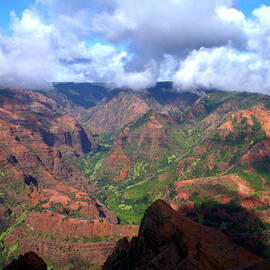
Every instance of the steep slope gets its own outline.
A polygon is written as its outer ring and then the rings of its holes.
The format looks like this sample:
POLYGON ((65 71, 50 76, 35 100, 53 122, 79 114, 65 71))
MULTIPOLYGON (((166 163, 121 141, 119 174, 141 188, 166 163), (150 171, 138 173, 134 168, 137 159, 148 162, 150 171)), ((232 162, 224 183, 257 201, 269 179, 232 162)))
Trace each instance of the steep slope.
POLYGON ((190 152, 187 158, 180 160, 177 165, 179 176, 176 186, 176 195, 172 196, 180 211, 197 221, 220 229, 234 239, 237 243, 262 256, 269 257, 270 252, 269 245, 269 206, 268 202, 269 198, 270 163, 268 158, 269 148, 269 132, 268 128, 269 116, 269 97, 257 94, 235 93, 223 93, 219 92, 208 94, 199 99, 182 121, 188 128, 192 123, 194 128, 190 131, 191 139, 191 146, 195 141, 193 133, 198 129, 204 130, 199 137, 199 143, 193 150, 189 145, 190 152), (201 177, 215 176, 211 178, 201 178, 201 177))
POLYGON ((120 91, 104 100, 102 104, 96 107, 94 107, 89 111, 89 115, 86 126, 95 134, 110 133, 122 127, 132 121, 139 119, 143 115, 150 110, 149 106, 140 96, 133 92, 129 91, 120 91))
POLYGON ((81 106, 87 109, 97 104, 109 93, 111 86, 109 85, 104 84, 100 83, 75 83, 69 82, 71 83, 54 83, 54 88, 55 88, 54 92, 56 96, 61 94, 60 93, 66 97, 66 99, 79 106, 81 106))
POLYGON ((62 147, 66 150, 74 151, 75 154, 84 154, 97 147, 95 142, 89 131, 80 126, 77 121, 68 115, 62 113, 62 107, 53 100, 44 96, 38 92, 8 89, 4 90, 0 90, 0 100, 1 106, 0 115, 0 119, 10 125, 14 126, 11 132, 18 142, 22 139, 24 135, 23 132, 29 132, 29 134, 38 134, 47 145, 51 147, 62 147))
POLYGON ((39 91, 44 95, 60 105, 65 113, 71 116, 85 125, 95 134, 100 134, 109 133, 121 128, 132 121, 137 120, 147 112, 152 111, 162 113, 169 115, 178 115, 184 112, 199 98, 198 94, 187 92, 180 93, 176 91, 172 82, 158 82, 155 86, 143 91, 135 92, 128 89, 118 89, 114 84, 92 83, 76 83, 70 82, 68 83, 54 83, 54 89, 50 91, 39 91))
POLYGON ((163 201, 158 200, 148 208, 141 223, 138 237, 132 239, 130 243, 125 239, 120 240, 113 254, 108 258, 103 267, 104 270, 115 269, 169 269, 180 269, 184 270, 188 269, 215 270, 230 269, 246 263, 260 260, 261 259, 234 244, 230 239, 220 232, 214 229, 209 228, 194 222, 184 216, 179 214, 163 201))
POLYGON ((156 86, 140 92, 135 92, 128 90, 124 90, 116 89, 110 92, 110 94, 97 106, 90 109, 87 123, 87 127, 95 134, 101 134, 114 132, 118 130, 131 122, 136 121, 145 114, 151 111, 168 115, 179 115, 186 111, 199 97, 198 95, 187 92, 180 93, 175 90, 171 82, 161 82, 156 84, 156 86))
POLYGON ((15 245, 17 248, 16 253, 22 254, 31 250, 35 252, 56 267, 71 266, 78 260, 82 265, 87 265, 92 264, 101 265, 107 257, 111 253, 116 241, 123 236, 130 237, 137 235, 138 230, 137 226, 123 226, 116 224, 115 216, 96 199, 91 195, 67 185, 61 183, 52 187, 53 189, 47 188, 40 191, 35 191, 30 194, 27 203, 30 207, 23 223, 18 225, 13 229, 12 233, 6 236, 4 242, 4 255, 11 256, 10 251, 15 245))
POLYGON ((173 167, 177 158, 173 153, 175 148, 178 155, 184 154, 182 150, 177 149, 177 142, 168 135, 168 130, 178 128, 179 124, 173 117, 151 112, 146 114, 137 121, 132 122, 125 127, 114 139, 113 145, 103 144, 103 150, 90 152, 85 162, 77 163, 78 167, 92 180, 107 191, 106 203, 120 218, 121 222, 131 224, 138 223, 143 212, 151 201, 164 192, 169 182, 174 181, 175 170, 173 167), (94 162, 98 165, 91 168, 90 164, 94 162), (171 176, 166 173, 171 169, 171 176), (139 194, 136 194, 138 190, 142 189, 139 194))
MULTIPOLYGON (((176 183, 176 196, 172 205, 175 209, 196 221, 208 226, 214 227, 220 230, 226 234, 238 244, 261 256, 269 257, 269 233, 268 226, 270 212, 269 197, 269 190, 265 189, 259 193, 254 187, 253 189, 246 180, 245 175, 241 175, 242 178, 235 174, 228 174, 230 175, 195 179, 189 180, 184 180, 176 183)), ((246 174, 250 177, 256 177, 256 175, 246 174)))
POLYGON ((113 244, 121 235, 132 236, 137 234, 137 227, 119 227, 117 217, 103 204, 97 198, 104 192, 85 177, 65 159, 65 156, 81 156, 97 148, 97 144, 89 131, 85 130, 75 119, 64 113, 61 106, 53 100, 37 92, 14 89, 1 89, 0 94, 0 194, 0 246, 1 252, 0 261, 1 265, 9 261, 20 252, 24 253, 35 247, 35 251, 46 259, 58 264, 68 263, 75 257, 86 263, 94 262, 101 264, 113 248, 113 244), (78 250, 87 250, 91 249, 96 256, 83 259, 78 250), (77 248, 63 256, 61 249, 72 250, 75 240, 77 248))
POLYGON ((40 91, 43 95, 51 99, 62 107, 62 110, 67 114, 71 116, 79 121, 83 119, 88 116, 88 109, 97 105, 109 94, 112 87, 113 86, 105 84, 99 83, 87 83, 60 82, 52 84, 54 85, 53 90, 45 91, 40 91))

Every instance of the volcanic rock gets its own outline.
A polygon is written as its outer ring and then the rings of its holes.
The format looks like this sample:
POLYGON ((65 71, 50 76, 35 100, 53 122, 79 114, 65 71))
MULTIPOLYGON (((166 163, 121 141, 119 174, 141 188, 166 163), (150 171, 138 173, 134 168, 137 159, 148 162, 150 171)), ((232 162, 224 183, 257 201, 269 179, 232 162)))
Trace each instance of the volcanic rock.
POLYGON ((112 255, 108 258, 103 267, 103 270, 107 270, 116 269, 120 270, 129 269, 145 270, 152 269, 178 269, 185 270, 189 269, 193 270, 211 270, 233 268, 246 263, 260 260, 261 259, 233 243, 229 238, 222 233, 218 231, 196 223, 173 210, 168 204, 161 200, 158 200, 149 207, 144 216, 141 223, 138 237, 132 239, 130 244, 126 238, 119 241, 112 255))
POLYGON ((33 252, 30 251, 24 255, 20 255, 18 259, 14 259, 9 265, 4 268, 4 270, 47 270, 47 266, 43 259, 33 252))

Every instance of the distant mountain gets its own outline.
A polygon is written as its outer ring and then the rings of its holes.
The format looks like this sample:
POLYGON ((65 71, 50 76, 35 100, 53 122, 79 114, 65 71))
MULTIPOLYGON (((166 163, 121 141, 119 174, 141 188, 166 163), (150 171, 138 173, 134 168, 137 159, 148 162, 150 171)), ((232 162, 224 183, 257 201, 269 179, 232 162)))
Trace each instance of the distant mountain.
POLYGON ((89 110, 89 116, 82 120, 86 120, 86 126, 95 134, 101 134, 113 132, 120 129, 131 122, 137 120, 145 114, 150 111, 158 113, 162 113, 167 115, 178 116, 184 112, 198 99, 198 95, 191 93, 183 93, 171 92, 172 90, 167 91, 163 88, 159 88, 160 83, 157 88, 152 88, 142 92, 124 91, 111 92, 111 97, 103 100, 100 105, 95 106, 89 110))
POLYGON ((141 91, 136 92, 126 89, 120 89, 110 84, 94 83, 54 83, 54 90, 50 91, 42 91, 42 94, 49 97, 62 106, 66 113, 85 123, 92 132, 99 134, 111 132, 122 127, 131 121, 136 120, 150 110, 168 114, 177 114, 187 109, 188 106, 198 99, 199 95, 187 92, 179 93, 173 87, 172 82, 160 82, 154 87, 141 91))
POLYGON ((109 85, 104 84, 100 83, 74 83, 70 82, 72 83, 55 83, 53 84, 54 88, 53 93, 51 93, 61 100, 61 98, 65 98, 66 96, 66 100, 70 101, 75 104, 81 106, 86 109, 88 109, 98 104, 103 98, 107 96, 110 91, 109 85))

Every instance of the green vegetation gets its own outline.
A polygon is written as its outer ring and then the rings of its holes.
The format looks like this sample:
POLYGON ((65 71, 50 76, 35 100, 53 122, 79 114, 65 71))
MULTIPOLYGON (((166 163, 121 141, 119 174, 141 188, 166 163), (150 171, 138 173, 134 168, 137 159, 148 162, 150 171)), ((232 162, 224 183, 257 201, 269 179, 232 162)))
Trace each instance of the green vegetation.
POLYGON ((261 105, 267 103, 264 96, 262 94, 258 94, 243 92, 231 92, 217 91, 215 92, 211 92, 202 97, 201 102, 205 107, 206 109, 207 114, 211 113, 219 107, 228 102, 232 101, 234 105, 234 109, 244 110, 249 109, 253 106, 257 105, 261 105))
POLYGON ((90 237, 83 235, 82 236, 66 237, 64 238, 60 236, 52 231, 45 232, 36 230, 35 232, 31 232, 39 237, 40 237, 51 240, 51 241, 69 243, 88 243, 107 242, 115 242, 119 240, 119 237, 117 236, 113 236, 107 235, 103 236, 99 236, 93 235, 95 236, 90 237))
POLYGON ((159 171, 158 174, 150 179, 147 179, 149 173, 152 173, 150 166, 144 162, 137 162, 131 172, 134 172, 126 179, 116 183, 109 179, 105 181, 103 178, 102 186, 106 191, 107 196, 105 202, 108 206, 119 217, 122 224, 139 224, 142 217, 147 207, 153 202, 159 198, 162 198, 168 189, 168 185, 172 187, 177 178, 175 174, 175 164, 166 165, 171 167, 170 173, 166 173, 162 178, 162 171, 159 171), (146 179, 148 180, 141 180, 146 179))
POLYGON ((9 247, 4 247, 4 239, 9 235, 10 235, 15 228, 20 225, 24 223, 25 218, 29 212, 28 210, 25 210, 9 228, 2 233, 0 235, 0 264, 9 262, 14 258, 18 256, 17 252, 19 244, 17 242, 8 248, 9 247))
POLYGON ((25 218, 29 212, 28 210, 25 210, 22 214, 16 221, 12 226, 11 226, 4 232, 0 235, 0 249, 3 248, 3 241, 14 229, 16 227, 23 223, 25 218))
POLYGON ((20 243, 16 242, 14 244, 9 247, 5 247, 5 249, 3 249, 0 247, 0 270, 5 269, 1 267, 1 263, 3 267, 8 263, 12 261, 13 259, 18 257, 18 250, 19 244, 20 243))
POLYGON ((262 187, 263 181, 260 175, 260 174, 255 171, 251 171, 244 167, 238 167, 231 170, 230 173, 235 173, 240 177, 249 183, 250 187, 258 191, 262 191, 266 190, 262 187))
POLYGON ((84 160, 81 160, 72 156, 67 157, 67 160, 70 162, 76 167, 87 177, 91 180, 95 182, 96 178, 96 174, 99 169, 103 167, 102 166, 104 160, 110 151, 110 147, 105 146, 101 146, 98 150, 94 150, 88 153, 84 160))
POLYGON ((8 254, 7 256, 9 261, 11 261, 13 258, 14 254, 16 254, 18 249, 19 245, 20 244, 16 243, 15 244, 11 246, 8 250, 8 254))
POLYGON ((146 175, 147 171, 147 167, 149 167, 149 164, 148 163, 144 163, 143 159, 142 161, 135 163, 134 166, 133 170, 134 176, 133 175, 134 179, 135 179, 141 176, 146 175))
POLYGON ((213 92, 209 94, 204 96, 201 100, 201 102, 205 107, 207 114, 209 114, 226 102, 233 99, 234 98, 236 98, 239 93, 235 92, 230 92, 216 91, 218 92, 213 92))
POLYGON ((181 125, 179 129, 180 130, 175 131, 171 130, 172 131, 168 131, 168 135, 172 137, 177 143, 180 148, 179 150, 182 150, 182 154, 183 153, 187 156, 188 154, 192 154, 193 148, 193 147, 197 145, 201 142, 201 138, 202 134, 199 128, 197 129, 189 129, 189 126, 187 125, 181 125))
POLYGON ((187 211, 187 216, 200 223, 207 226, 214 227, 222 231, 227 234, 231 237, 237 235, 236 241, 240 246, 244 246, 245 248, 258 255, 258 256, 269 257, 268 249, 266 245, 259 239, 263 239, 263 237, 267 237, 267 234, 265 233, 266 225, 262 223, 258 217, 254 216, 241 206, 239 198, 232 199, 229 203, 222 204, 212 198, 204 198, 195 193, 192 199, 195 203, 195 209, 187 211), (254 238, 258 239, 254 243, 254 238))
POLYGON ((113 143, 113 142, 115 135, 112 133, 104 133, 106 134, 102 134, 97 136, 96 134, 95 139, 97 141, 99 145, 105 147, 110 148, 113 143))
POLYGON ((80 170, 85 176, 94 182, 96 182, 97 175, 96 177, 96 175, 98 171, 102 168, 103 164, 103 162, 106 157, 111 151, 114 135, 112 134, 102 134, 104 135, 95 136, 95 138, 99 144, 99 148, 95 150, 89 152, 84 159, 80 159, 73 156, 71 156, 67 157, 67 160, 80 170))
POLYGON ((136 122, 136 123, 131 126, 131 129, 135 129, 141 126, 142 125, 148 120, 152 113, 150 112, 147 113, 143 116, 137 121, 136 122))
POLYGON ((67 132, 71 133, 73 131, 71 127, 64 123, 61 123, 63 127, 67 132))
POLYGON ((24 192, 24 193, 26 192, 25 185, 24 183, 16 182, 15 183, 11 185, 12 190, 15 191, 16 195, 20 195, 19 194, 24 192))

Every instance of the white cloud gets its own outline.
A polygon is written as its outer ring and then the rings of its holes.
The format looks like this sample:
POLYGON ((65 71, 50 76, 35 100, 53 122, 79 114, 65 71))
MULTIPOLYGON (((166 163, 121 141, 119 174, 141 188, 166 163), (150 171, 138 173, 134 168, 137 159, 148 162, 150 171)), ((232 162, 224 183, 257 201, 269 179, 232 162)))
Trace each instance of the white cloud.
POLYGON ((77 38, 73 33, 62 35, 56 27, 52 24, 45 24, 36 12, 26 9, 20 19, 14 14, 12 14, 13 21, 12 23, 13 37, 3 36, 0 42, 0 84, 15 87, 31 88, 48 87, 48 82, 55 81, 80 81, 107 80, 113 80, 114 73, 116 69, 122 68, 123 64, 122 61, 126 54, 122 52, 117 51, 113 46, 97 44, 90 48, 86 46, 86 43, 77 38))
POLYGON ((232 23, 239 26, 237 27, 240 27, 245 23, 245 18, 244 14, 240 11, 233 8, 229 8, 225 6, 221 6, 215 10, 219 18, 225 22, 230 23, 232 23))
POLYGON ((153 86, 156 80, 156 74, 155 76, 156 70, 155 72, 156 67, 155 63, 151 63, 153 64, 145 68, 145 70, 141 72, 127 72, 123 71, 118 73, 115 78, 115 83, 120 87, 126 87, 131 88, 135 90, 140 90, 153 86))
POLYGON ((259 92, 270 94, 270 25, 269 21, 270 15, 270 7, 263 6, 253 11, 253 17, 248 19, 244 17, 240 12, 223 8, 219 10, 220 17, 228 21, 237 21, 245 32, 248 38, 248 44, 246 50, 240 51, 230 45, 214 48, 203 48, 193 51, 180 63, 180 67, 174 77, 175 84, 180 88, 213 88, 217 89, 259 92))
POLYGON ((13 32, 13 36, 2 36, 0 40, 0 83, 8 86, 35 87, 40 85, 44 86, 47 84, 46 81, 51 79, 54 71, 50 69, 51 65, 55 63, 56 56, 51 47, 54 47, 55 43, 54 39, 56 30, 52 25, 43 25, 38 17, 29 10, 25 10, 21 19, 19 20, 14 13, 12 14, 13 22, 12 26, 13 32))
POLYGON ((139 58, 136 63, 143 66, 153 59, 162 59, 165 53, 177 56, 184 56, 188 51, 202 47, 213 47, 226 45, 229 41, 238 47, 245 47, 246 41, 245 33, 237 20, 228 21, 220 17, 218 10, 232 5, 231 1, 225 0, 206 0, 198 2, 197 0, 147 0, 142 2, 135 0, 116 0, 112 1, 115 5, 111 10, 98 13, 93 18, 92 24, 93 30, 97 32, 106 40, 112 42, 120 42, 128 40, 132 40, 130 50, 135 53, 135 58, 139 58))
POLYGON ((13 36, 6 36, 2 35, 0 41, 0 84, 7 86, 14 87, 31 88, 50 87, 52 81, 104 81, 111 82, 116 81, 120 85, 136 89, 140 89, 142 85, 151 85, 155 80, 152 75, 147 71, 138 73, 134 72, 126 73, 124 67, 129 58, 128 54, 124 50, 120 51, 112 45, 98 43, 88 46, 81 36, 76 34, 76 31, 64 32, 53 24, 47 23, 40 15, 36 9, 26 9, 20 18, 13 12, 11 28, 13 32, 13 36))
POLYGON ((270 60, 264 59, 258 55, 253 53, 242 53, 230 47, 219 47, 221 48, 207 49, 203 48, 199 50, 194 51, 181 63, 180 68, 175 75, 174 78, 175 85, 181 89, 194 89, 198 88, 226 90, 253 91, 269 93, 270 85, 270 60))
POLYGON ((122 87, 130 87, 137 90, 150 86, 157 80, 175 80, 176 85, 183 88, 212 87, 229 90, 237 90, 258 91, 270 93, 269 83, 270 37, 270 7, 263 6, 253 11, 252 17, 248 18, 240 11, 233 8, 232 0, 205 0, 201 1, 193 0, 146 0, 142 2, 135 0, 36 0, 35 4, 18 16, 13 13, 11 17, 11 35, 0 34, 0 84, 25 87, 35 87, 46 86, 46 81, 101 81, 114 82, 122 87))

